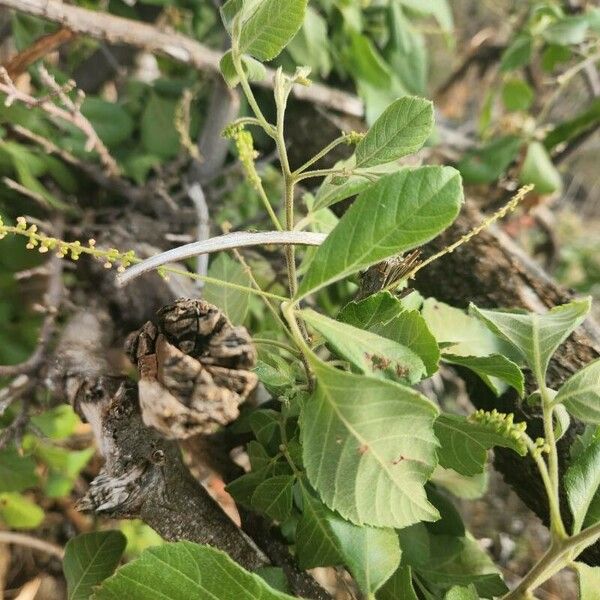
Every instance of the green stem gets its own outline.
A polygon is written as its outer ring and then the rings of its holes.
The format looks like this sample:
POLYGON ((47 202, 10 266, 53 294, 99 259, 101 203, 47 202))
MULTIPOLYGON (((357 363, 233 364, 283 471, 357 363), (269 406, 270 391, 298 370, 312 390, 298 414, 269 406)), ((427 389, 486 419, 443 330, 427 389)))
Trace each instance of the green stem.
POLYGON ((522 600, 530 597, 531 591, 542 584, 562 568, 568 565, 581 552, 600 538, 600 523, 595 524, 576 535, 561 541, 554 541, 546 552, 513 591, 504 596, 502 600, 522 600))
POLYGON ((550 504, 550 510, 551 530, 554 536, 559 539, 565 539, 567 535, 560 511, 560 497, 559 493, 560 485, 558 461, 558 454, 554 432, 553 413, 553 409, 551 406, 551 399, 543 378, 538 378, 543 407, 543 413, 544 435, 549 448, 548 461, 548 471, 551 487, 551 492, 549 496, 550 504))
POLYGON ((311 178, 320 177, 325 177, 331 175, 340 175, 349 176, 353 174, 353 173, 343 169, 316 169, 318 170, 307 171, 294 176, 294 182, 297 183, 303 180, 311 178))
POLYGON ((334 140, 319 152, 300 167, 293 172, 293 176, 296 178, 302 173, 309 167, 317 162, 340 144, 344 143, 348 140, 349 136, 345 134, 334 140))
POLYGON ((279 341, 266 338, 259 338, 253 337, 253 343, 261 345, 268 345, 280 348, 286 351, 292 355, 298 358, 300 356, 300 352, 296 349, 289 345, 279 341))
POLYGON ((260 125, 270 137, 274 137, 275 133, 275 128, 265 118, 258 104, 250 86, 243 68, 241 58, 236 47, 232 47, 232 58, 235 70, 240 80, 240 83, 245 96, 260 125))

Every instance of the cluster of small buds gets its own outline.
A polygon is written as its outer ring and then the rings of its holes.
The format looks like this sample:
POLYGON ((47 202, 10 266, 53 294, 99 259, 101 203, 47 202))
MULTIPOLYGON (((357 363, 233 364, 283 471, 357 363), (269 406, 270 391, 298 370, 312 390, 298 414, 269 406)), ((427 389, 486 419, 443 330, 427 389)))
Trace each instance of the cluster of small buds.
POLYGON ((540 437, 535 440, 534 444, 534 448, 531 449, 531 454, 534 459, 536 459, 540 457, 542 453, 549 454, 550 450, 550 445, 546 442, 545 438, 540 437))
POLYGON ((352 131, 344 134, 345 143, 349 145, 356 145, 364 138, 366 134, 360 132, 352 131))
POLYGON ((6 226, 0 218, 0 239, 4 238, 8 233, 28 237, 26 248, 32 250, 36 248, 43 254, 53 250, 58 258, 68 257, 76 262, 82 254, 87 254, 103 262, 104 267, 108 269, 117 266, 117 271, 122 272, 133 263, 138 261, 134 251, 122 252, 114 248, 104 250, 96 248, 96 241, 91 238, 85 246, 79 241, 68 242, 51 237, 39 232, 36 224, 28 224, 24 217, 17 217, 15 226, 6 226))
POLYGON ((526 428, 526 422, 514 423, 514 416, 512 413, 506 414, 493 409, 492 411, 479 410, 469 416, 469 421, 490 427, 496 433, 501 435, 507 439, 515 442, 519 453, 523 455, 527 454, 527 444, 524 435, 526 428))
POLYGON ((235 143, 238 155, 248 181, 256 190, 261 186, 261 181, 255 166, 255 161, 259 155, 255 149, 252 135, 241 126, 237 126, 226 131, 227 136, 231 136, 235 143))

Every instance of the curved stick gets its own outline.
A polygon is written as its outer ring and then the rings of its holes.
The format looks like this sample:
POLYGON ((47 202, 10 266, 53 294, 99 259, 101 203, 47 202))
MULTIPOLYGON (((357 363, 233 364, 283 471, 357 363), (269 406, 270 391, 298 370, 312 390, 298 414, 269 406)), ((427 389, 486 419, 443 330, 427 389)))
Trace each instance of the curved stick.
POLYGON ((267 232, 236 232, 214 237, 204 241, 190 243, 153 256, 131 267, 117 277, 117 285, 121 287, 143 274, 166 264, 179 261, 203 254, 207 254, 229 249, 251 246, 272 244, 281 245, 303 245, 320 246, 328 235, 320 233, 297 231, 269 231, 267 232))

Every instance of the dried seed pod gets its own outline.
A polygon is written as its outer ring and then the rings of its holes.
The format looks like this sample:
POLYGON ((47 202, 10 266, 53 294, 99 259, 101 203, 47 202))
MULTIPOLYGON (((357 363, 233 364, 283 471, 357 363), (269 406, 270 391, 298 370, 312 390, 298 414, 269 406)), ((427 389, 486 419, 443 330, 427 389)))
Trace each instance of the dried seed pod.
POLYGON ((163 436, 173 439, 184 439, 201 433, 208 434, 234 420, 239 414, 238 407, 257 386, 257 376, 249 370, 256 362, 256 352, 246 328, 234 327, 218 308, 201 300, 182 299, 161 309, 157 315, 157 325, 149 322, 127 340, 127 352, 137 366, 140 377, 139 396, 144 423, 157 429, 163 436))

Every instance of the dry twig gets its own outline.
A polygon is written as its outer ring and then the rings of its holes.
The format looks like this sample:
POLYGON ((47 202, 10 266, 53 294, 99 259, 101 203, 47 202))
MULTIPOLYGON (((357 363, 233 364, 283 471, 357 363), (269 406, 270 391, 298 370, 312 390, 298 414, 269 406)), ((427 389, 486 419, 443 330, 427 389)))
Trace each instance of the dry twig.
MULTIPOLYGON (((30 108, 39 108, 51 117, 58 118, 71 124, 84 133, 87 141, 85 147, 87 151, 95 150, 98 154, 101 162, 107 173, 113 175, 118 175, 120 170, 117 164, 87 118, 81 112, 80 107, 81 101, 73 102, 66 93, 75 85, 70 82, 66 88, 59 86, 53 78, 42 68, 40 73, 51 90, 50 96, 37 98, 18 89, 8 74, 5 68, 0 67, 0 93, 6 94, 5 105, 9 106, 16 101, 30 108), (49 99, 53 96, 58 96, 66 107, 62 108, 49 99)), ((84 99, 80 96, 80 100, 84 99)))

